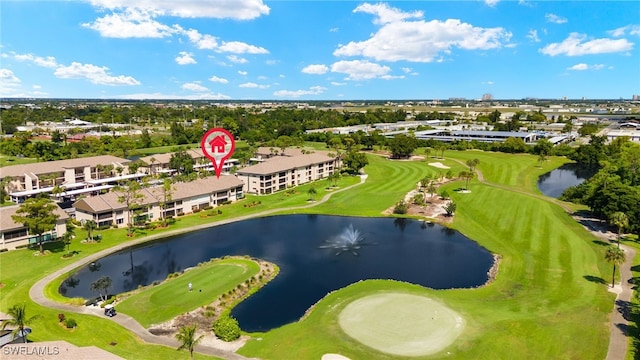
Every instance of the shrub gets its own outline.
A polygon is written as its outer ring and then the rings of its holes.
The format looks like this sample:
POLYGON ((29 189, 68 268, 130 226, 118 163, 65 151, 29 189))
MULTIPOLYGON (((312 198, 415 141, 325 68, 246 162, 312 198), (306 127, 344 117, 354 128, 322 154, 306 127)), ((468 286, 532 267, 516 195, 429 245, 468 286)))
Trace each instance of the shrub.
POLYGON ((63 322, 65 319, 65 314, 61 313, 60 314, 59 312, 58 317, 59 322, 63 322))
POLYGON ((397 203, 393 210, 393 213, 396 214, 406 214, 408 210, 408 207, 404 200, 401 200, 401 201, 397 203))
POLYGON ((116 298, 117 297, 113 296, 112 297, 106 300, 101 303, 100 307, 103 308, 108 304, 113 304, 111 303, 115 302, 116 298))
POLYGON ((212 329, 217 337, 222 340, 228 342, 233 341, 239 338, 241 334, 241 331, 237 320, 230 316, 222 316, 213 323, 212 329))
POLYGON ((77 323, 74 319, 70 318, 69 318, 65 320, 65 324, 66 328, 70 329, 73 328, 77 327, 77 323))

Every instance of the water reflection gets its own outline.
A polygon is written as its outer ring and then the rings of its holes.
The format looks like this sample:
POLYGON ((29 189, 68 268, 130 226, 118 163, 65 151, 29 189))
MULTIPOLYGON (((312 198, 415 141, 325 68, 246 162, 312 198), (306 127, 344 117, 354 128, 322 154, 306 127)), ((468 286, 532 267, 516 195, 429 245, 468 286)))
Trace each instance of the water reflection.
POLYGON ((473 287, 484 283, 493 261, 491 254, 459 233, 447 230, 438 225, 420 222, 412 226, 415 220, 382 218, 360 218, 312 215, 291 215, 254 219, 176 236, 165 240, 124 250, 101 259, 92 266, 81 270, 72 277, 81 283, 76 287, 63 287, 67 297, 94 297, 88 286, 101 276, 109 276, 113 281, 112 293, 120 293, 163 280, 171 273, 179 272, 215 257, 230 255, 247 255, 276 263, 281 269, 280 274, 266 286, 236 307, 231 314, 239 320, 242 329, 249 331, 265 331, 299 319, 309 307, 330 292, 363 279, 395 279, 438 289, 457 287, 473 287), (349 254, 359 256, 344 256, 345 252, 349 254))
POLYGON ((567 188, 581 184, 585 180, 593 176, 597 171, 597 169, 589 167, 581 166, 572 162, 571 164, 565 164, 550 172, 541 175, 538 179, 538 188, 544 195, 556 198, 560 197, 567 188))

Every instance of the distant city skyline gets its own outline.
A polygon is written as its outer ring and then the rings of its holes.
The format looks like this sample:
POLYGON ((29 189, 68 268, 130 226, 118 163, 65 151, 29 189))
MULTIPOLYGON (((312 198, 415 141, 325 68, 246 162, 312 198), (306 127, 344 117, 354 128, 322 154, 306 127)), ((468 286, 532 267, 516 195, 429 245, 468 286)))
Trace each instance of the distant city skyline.
POLYGON ((640 2, 550 1, 410 1, 360 2, 354 1, 164 0, 8 1, 2 1, 0 52, 0 97, 39 98, 317 101, 441 99, 525 99, 630 99, 640 93, 640 2))

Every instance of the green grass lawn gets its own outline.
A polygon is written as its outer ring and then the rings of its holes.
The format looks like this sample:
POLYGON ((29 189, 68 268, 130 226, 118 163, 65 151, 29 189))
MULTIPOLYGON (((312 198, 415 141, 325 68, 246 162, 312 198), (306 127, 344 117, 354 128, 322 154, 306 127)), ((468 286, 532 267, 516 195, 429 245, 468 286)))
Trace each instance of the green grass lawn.
POLYGON ((0 154, 0 167, 8 166, 13 165, 28 164, 37 162, 38 160, 34 158, 26 158, 22 157, 10 156, 0 154))
POLYGON ((125 313, 133 317, 145 327, 167 321, 187 311, 210 304, 221 295, 227 292, 259 272, 259 265, 254 261, 247 259, 240 259, 234 258, 219 260, 194 268, 175 278, 169 279, 161 284, 136 293, 123 301, 118 303, 117 307, 120 312, 125 313), (187 290, 190 282, 193 286, 193 291, 187 290))
MULTIPOLYGON (((431 290, 419 286, 389 281, 366 281, 355 284, 327 296, 301 321, 261 334, 239 351, 243 354, 264 359, 318 359, 325 353, 340 353, 353 359, 369 358, 388 359, 394 357, 378 353, 351 339, 338 328, 337 315, 349 302, 379 291, 398 291, 430 297, 441 302, 464 317, 466 324, 464 332, 448 350, 450 358, 603 359, 606 353, 609 334, 607 322, 614 296, 605 289, 612 268, 603 261, 605 247, 554 203, 546 200, 535 188, 536 176, 562 163, 563 159, 553 160, 538 169, 536 156, 486 153, 474 151, 460 152, 446 151, 444 160, 436 159, 451 168, 454 174, 467 168, 451 159, 479 158, 481 162, 478 167, 494 185, 472 182, 470 195, 452 191, 462 185, 461 180, 444 185, 459 206, 452 226, 491 251, 501 255, 500 270, 495 282, 479 289, 431 290)), ((92 344, 127 358, 172 358, 181 353, 169 348, 143 344, 128 332, 106 319, 73 314, 80 327, 71 333, 57 325, 57 311, 40 307, 29 300, 28 291, 38 278, 69 262, 61 258, 62 249, 50 255, 36 258, 33 250, 11 251, 0 255, 0 310, 5 312, 11 305, 25 301, 29 314, 40 314, 44 317, 33 325, 32 341, 64 339, 78 345, 92 344), (118 346, 110 346, 109 341, 117 342, 118 346)), ((442 172, 425 161, 391 161, 371 154, 370 163, 365 169, 368 176, 366 183, 336 194, 327 202, 312 208, 286 212, 371 216, 381 216, 381 212, 401 199, 424 175, 442 172)), ((316 186, 319 200, 326 192, 325 183, 318 183, 298 188, 293 194, 278 193, 263 197, 250 197, 236 204, 223 206, 223 214, 206 219, 198 215, 182 217, 168 230, 187 229, 206 223, 282 207, 307 205, 308 187, 316 186), (260 205, 250 208, 243 206, 252 201, 262 201, 260 205)), ((103 241, 98 244, 73 244, 70 249, 80 251, 75 259, 132 239, 126 238, 124 229, 103 231, 103 241)), ((163 235, 167 230, 139 231, 134 239, 147 235, 163 235)), ((344 177, 340 188, 359 182, 358 178, 344 177)), ((50 295, 56 287, 52 284, 46 291, 50 295)), ((77 229, 78 237, 82 238, 83 232, 77 229)))

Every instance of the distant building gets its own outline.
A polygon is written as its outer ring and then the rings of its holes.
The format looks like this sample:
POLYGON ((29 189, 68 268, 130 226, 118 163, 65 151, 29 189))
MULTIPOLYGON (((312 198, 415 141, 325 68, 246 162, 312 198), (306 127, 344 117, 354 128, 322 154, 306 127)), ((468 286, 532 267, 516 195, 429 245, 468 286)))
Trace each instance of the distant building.
POLYGON ((489 93, 484 93, 482 97, 482 101, 492 101, 493 99, 493 95, 489 93))
POLYGON ((632 100, 635 101, 640 101, 640 95, 636 94, 633 94, 635 95, 632 95, 632 100))

